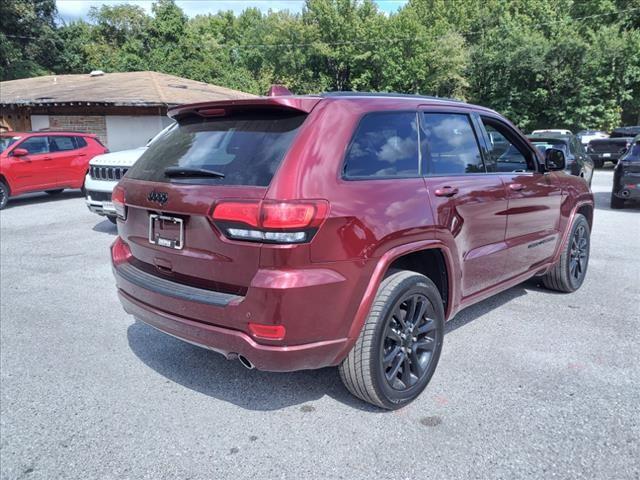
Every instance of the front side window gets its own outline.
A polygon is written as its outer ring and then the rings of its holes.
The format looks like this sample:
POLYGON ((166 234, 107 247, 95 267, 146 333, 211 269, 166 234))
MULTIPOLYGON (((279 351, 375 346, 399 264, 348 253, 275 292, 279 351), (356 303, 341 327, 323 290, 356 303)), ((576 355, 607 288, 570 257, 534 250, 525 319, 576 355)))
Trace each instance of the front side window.
POLYGON ((365 115, 359 125, 347 152, 345 160, 344 174, 348 178, 362 178, 409 177, 418 175, 418 127, 417 116, 415 112, 396 112, 390 113, 382 112, 365 115))
POLYGON ((74 150, 76 147, 72 137, 68 136, 53 136, 49 138, 49 148, 52 153, 55 152, 74 150))
POLYGON ((422 154, 426 172, 433 175, 456 175, 463 174, 484 173, 485 169, 476 137, 471 124, 469 116, 465 114, 445 113, 423 113, 423 136, 421 140, 422 154))
POLYGON ((6 149, 20 139, 20 137, 0 136, 0 153, 4 152, 6 149))
POLYGON ((536 166, 531 154, 530 154, 514 139, 513 135, 507 127, 492 119, 487 119, 483 117, 482 121, 488 136, 489 161, 487 165, 487 171, 492 172, 519 172, 536 171, 536 166))
POLYGON ((20 148, 27 150, 29 154, 43 154, 49 152, 49 147, 47 137, 43 136, 29 137, 17 146, 20 148))

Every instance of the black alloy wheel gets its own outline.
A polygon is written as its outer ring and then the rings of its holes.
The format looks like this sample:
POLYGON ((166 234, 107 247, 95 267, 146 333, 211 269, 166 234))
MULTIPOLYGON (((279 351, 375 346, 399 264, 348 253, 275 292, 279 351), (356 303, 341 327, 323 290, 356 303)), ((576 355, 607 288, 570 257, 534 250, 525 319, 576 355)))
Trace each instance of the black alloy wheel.
POLYGON ((401 300, 388 317, 381 349, 383 353, 381 360, 385 378, 389 386, 395 390, 404 391, 416 385, 424 376, 429 369, 437 342, 436 321, 428 316, 428 310, 434 311, 427 297, 419 293, 414 293, 401 300))

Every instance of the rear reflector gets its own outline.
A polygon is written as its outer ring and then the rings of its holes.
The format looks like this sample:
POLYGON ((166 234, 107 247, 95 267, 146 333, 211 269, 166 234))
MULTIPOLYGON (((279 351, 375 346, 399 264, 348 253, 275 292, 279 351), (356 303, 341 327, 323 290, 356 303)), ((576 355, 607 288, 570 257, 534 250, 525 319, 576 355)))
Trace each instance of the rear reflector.
POLYGON ((280 340, 284 339, 286 331, 285 327, 281 325, 269 325, 250 323, 248 325, 250 333, 257 338, 272 340, 280 340))

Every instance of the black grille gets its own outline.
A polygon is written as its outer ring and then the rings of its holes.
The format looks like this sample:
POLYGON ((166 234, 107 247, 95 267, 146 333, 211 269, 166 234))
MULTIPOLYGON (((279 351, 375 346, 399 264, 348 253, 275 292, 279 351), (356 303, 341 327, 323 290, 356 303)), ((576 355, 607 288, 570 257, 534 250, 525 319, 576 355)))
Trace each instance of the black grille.
POLYGON ((96 166, 90 166, 90 175, 92 179, 101 180, 111 180, 109 181, 119 180, 127 173, 128 168, 124 167, 96 166))
POLYGON ((613 142, 602 141, 598 142, 589 144, 590 150, 597 153, 617 152, 625 148, 625 142, 613 142))
POLYGON ((112 196, 111 192, 86 191, 88 197, 89 196, 92 200, 97 201, 111 201, 111 196, 112 196))

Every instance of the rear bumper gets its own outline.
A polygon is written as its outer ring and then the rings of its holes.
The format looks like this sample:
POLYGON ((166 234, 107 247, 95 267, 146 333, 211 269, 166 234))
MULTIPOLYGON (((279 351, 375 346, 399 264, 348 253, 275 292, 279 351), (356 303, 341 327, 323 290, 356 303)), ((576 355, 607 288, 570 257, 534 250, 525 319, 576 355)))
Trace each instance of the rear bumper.
POLYGON ((348 339, 341 339, 289 346, 279 346, 259 344, 243 332, 206 324, 164 312, 131 297, 123 291, 119 290, 119 299, 126 312, 132 315, 137 319, 163 332, 193 344, 218 352, 228 358, 234 354, 243 355, 259 370, 283 372, 318 368, 333 365, 335 360, 345 348, 348 339))
MULTIPOLYGON (((168 274, 155 275, 145 267, 139 268, 128 259, 118 256, 113 268, 120 300, 126 312, 140 320, 168 334, 218 352, 228 357, 232 354, 243 355, 259 369, 271 371, 290 371, 339 365, 355 340, 350 331, 371 274, 366 264, 350 261, 283 269, 266 268, 258 270, 243 295, 227 293, 180 283, 168 274), (283 339, 266 339, 251 334, 250 324, 285 326, 286 333, 283 339)), ((111 250, 122 244, 119 236, 111 250)))
POLYGON ((606 161, 616 161, 621 157, 623 153, 617 152, 612 152, 608 153, 588 153, 588 157, 593 161, 599 160, 606 161))

